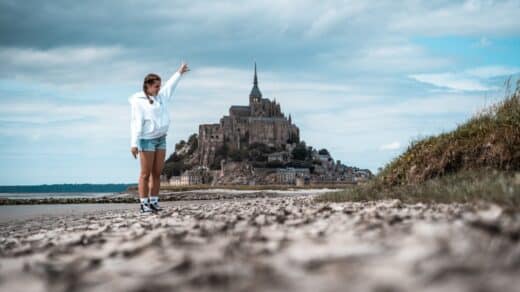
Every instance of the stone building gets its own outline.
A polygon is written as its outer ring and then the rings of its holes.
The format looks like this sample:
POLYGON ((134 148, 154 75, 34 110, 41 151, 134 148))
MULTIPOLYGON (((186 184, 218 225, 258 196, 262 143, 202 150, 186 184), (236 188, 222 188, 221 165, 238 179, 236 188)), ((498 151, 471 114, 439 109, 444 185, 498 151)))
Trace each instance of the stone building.
POLYGON ((196 168, 189 170, 184 171, 180 176, 174 176, 170 177, 169 182, 170 185, 188 185, 203 184, 210 183, 214 174, 206 167, 196 167, 196 168))
POLYGON ((172 185, 187 185, 202 184, 202 180, 200 176, 193 175, 189 174, 183 174, 179 176, 174 176, 170 177, 169 184, 172 185))
POLYGON ((277 171, 277 179, 278 183, 283 184, 296 184, 297 182, 297 178, 303 178, 301 179, 309 178, 310 176, 310 172, 308 168, 295 168, 290 167, 286 168, 278 168, 277 171))
POLYGON ((268 154, 268 162, 288 162, 290 158, 290 152, 286 151, 279 151, 281 152, 276 152, 268 154))
POLYGON ((293 123, 290 114, 288 118, 282 113, 279 103, 263 97, 258 85, 258 80, 255 62, 253 86, 249 96, 249 105, 232 105, 229 109, 229 114, 222 117, 219 123, 199 125, 199 149, 200 165, 207 166, 212 164, 217 150, 225 144, 230 149, 239 149, 244 148, 254 143, 263 143, 270 146, 282 149, 286 149, 286 144, 296 143, 300 141, 299 128, 293 123))

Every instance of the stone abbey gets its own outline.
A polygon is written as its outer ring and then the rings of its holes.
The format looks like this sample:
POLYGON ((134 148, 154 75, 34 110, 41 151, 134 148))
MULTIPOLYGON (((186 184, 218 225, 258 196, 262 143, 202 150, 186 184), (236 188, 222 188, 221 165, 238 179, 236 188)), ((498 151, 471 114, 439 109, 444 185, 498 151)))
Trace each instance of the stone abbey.
POLYGON ((198 146, 200 165, 207 166, 211 164, 215 157, 215 152, 225 144, 231 149, 241 149, 255 143, 261 143, 282 150, 290 149, 290 145, 300 142, 300 137, 299 128, 293 123, 290 114, 287 118, 280 108, 280 104, 267 98, 263 98, 260 90, 258 86, 258 80, 256 66, 255 62, 253 86, 249 95, 249 105, 232 105, 229 109, 229 114, 222 117, 219 123, 199 125, 198 146))

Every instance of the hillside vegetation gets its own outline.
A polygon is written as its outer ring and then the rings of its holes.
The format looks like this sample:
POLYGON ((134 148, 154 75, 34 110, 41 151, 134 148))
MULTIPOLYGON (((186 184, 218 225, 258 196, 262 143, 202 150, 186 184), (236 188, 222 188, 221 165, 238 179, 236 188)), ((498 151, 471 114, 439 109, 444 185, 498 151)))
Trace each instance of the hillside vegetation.
POLYGON ((509 171, 520 169, 520 91, 518 87, 515 93, 498 103, 484 110, 452 131, 413 142, 409 145, 407 150, 388 164, 381 172, 379 176, 387 185, 396 185, 422 182, 429 179, 465 170, 492 169, 509 171))
POLYGON ((520 82, 518 81, 516 90, 503 100, 485 109, 452 131, 412 142, 404 152, 385 166, 372 181, 364 185, 347 189, 343 192, 323 195, 319 200, 343 201, 348 200, 367 200, 389 198, 396 198, 406 201, 468 202, 481 199, 516 207, 520 206, 520 82))

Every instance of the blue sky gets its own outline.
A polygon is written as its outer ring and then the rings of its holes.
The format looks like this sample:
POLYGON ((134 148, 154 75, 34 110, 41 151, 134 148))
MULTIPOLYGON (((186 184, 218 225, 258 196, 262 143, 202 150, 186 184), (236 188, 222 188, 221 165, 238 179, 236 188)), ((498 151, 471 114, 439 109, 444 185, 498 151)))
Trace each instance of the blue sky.
POLYGON ((504 97, 503 82, 510 76, 518 78, 520 71, 520 1, 284 1, 280 0, 246 1, 13 1, 0 0, 0 162, 0 184, 101 183, 136 183, 140 164, 131 156, 129 146, 130 137, 128 96, 139 90, 145 75, 153 71, 165 79, 171 76, 184 58, 192 69, 180 82, 170 108, 172 122, 167 136, 168 155, 172 153, 175 143, 197 131, 199 123, 215 123, 234 104, 247 104, 252 82, 254 60, 258 64, 260 88, 264 96, 279 101, 283 112, 289 114, 300 128, 301 138, 316 148, 327 148, 335 158, 348 165, 368 168, 375 172, 404 150, 411 140, 453 129, 483 108, 504 97))

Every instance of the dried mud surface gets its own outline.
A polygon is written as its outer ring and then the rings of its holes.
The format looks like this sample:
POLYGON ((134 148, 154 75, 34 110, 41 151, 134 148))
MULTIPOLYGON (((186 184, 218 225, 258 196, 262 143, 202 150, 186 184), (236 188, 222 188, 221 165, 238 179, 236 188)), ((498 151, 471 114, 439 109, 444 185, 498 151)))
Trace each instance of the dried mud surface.
POLYGON ((104 210, 12 222, 0 224, 0 291, 300 291, 518 291, 520 286, 520 247, 518 243, 520 228, 519 214, 506 213, 498 206, 473 206, 457 204, 404 204, 398 201, 315 203, 312 196, 227 200, 188 204, 164 203, 164 210, 157 214, 141 215, 136 208, 124 210, 104 210))

